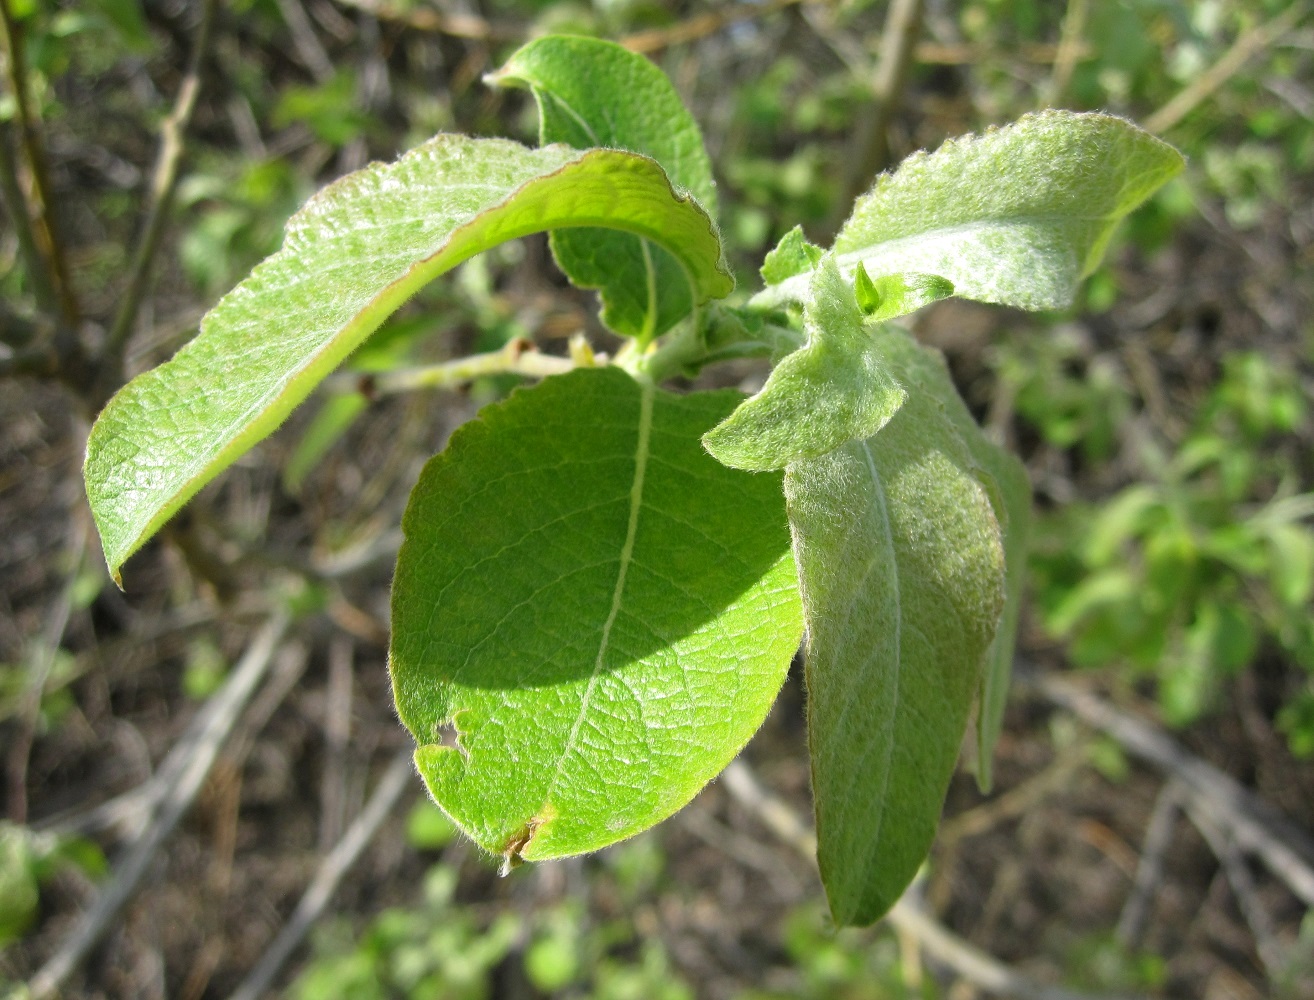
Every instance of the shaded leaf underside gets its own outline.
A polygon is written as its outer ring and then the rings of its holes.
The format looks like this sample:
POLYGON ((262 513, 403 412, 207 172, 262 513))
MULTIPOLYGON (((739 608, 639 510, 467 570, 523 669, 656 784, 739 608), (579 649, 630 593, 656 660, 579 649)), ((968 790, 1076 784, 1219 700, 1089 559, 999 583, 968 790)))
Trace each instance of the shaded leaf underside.
MULTIPOLYGON (((603 147, 621 149, 650 156, 663 166, 676 188, 690 193, 714 218, 716 211, 715 184, 699 128, 665 74, 648 59, 611 42, 591 38, 555 36, 536 40, 519 49, 501 69, 490 77, 491 82, 529 86, 539 105, 541 143, 563 142, 578 148, 603 147)), ((613 331, 647 340, 668 330, 697 304, 680 261, 654 242, 624 233, 593 228, 554 232, 550 242, 559 265, 577 286, 598 290, 603 305, 602 320, 613 331)))

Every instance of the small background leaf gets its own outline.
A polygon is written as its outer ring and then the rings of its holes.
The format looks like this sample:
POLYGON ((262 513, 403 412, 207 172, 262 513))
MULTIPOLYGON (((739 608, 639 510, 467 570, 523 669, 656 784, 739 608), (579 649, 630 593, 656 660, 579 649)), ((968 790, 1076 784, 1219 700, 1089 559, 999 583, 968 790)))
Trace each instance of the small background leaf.
POLYGON ((724 468, 701 450, 698 437, 742 398, 732 391, 677 396, 642 386, 617 369, 593 369, 555 377, 487 409, 426 466, 409 504, 394 586, 391 667, 398 713, 420 743, 416 762, 436 801, 481 847, 509 858, 544 859, 597 849, 647 828, 681 807, 732 758, 761 724, 798 646, 802 625, 778 476, 751 476, 724 468))
POLYGON ((780 283, 791 277, 811 272, 820 262, 823 252, 820 248, 807 242, 801 226, 795 226, 779 241, 778 245, 768 253, 760 270, 762 278, 767 285, 780 283))

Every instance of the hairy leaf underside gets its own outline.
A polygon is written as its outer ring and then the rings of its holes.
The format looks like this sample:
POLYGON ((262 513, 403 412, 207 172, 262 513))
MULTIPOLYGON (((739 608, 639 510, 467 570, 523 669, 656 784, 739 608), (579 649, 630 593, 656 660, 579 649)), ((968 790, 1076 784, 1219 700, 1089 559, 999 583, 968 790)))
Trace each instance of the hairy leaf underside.
MULTIPOLYGON (((832 247, 843 272, 850 276, 860 262, 872 277, 899 272, 920 272, 948 278, 959 296, 1028 309, 1063 308, 1071 302, 1080 280, 1096 267, 1119 220, 1183 168, 1183 159, 1173 148, 1125 120, 1109 115, 1050 110, 1025 116, 1014 124, 946 142, 936 152, 913 154, 860 198, 832 247)), ((804 273, 783 276, 754 299, 766 306, 805 298, 809 277, 804 273)))

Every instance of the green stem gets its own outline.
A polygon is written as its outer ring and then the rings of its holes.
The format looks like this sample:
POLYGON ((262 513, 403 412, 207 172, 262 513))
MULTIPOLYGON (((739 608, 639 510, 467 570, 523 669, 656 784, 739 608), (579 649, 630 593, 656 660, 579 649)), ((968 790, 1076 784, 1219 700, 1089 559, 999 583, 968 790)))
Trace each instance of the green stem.
POLYGON ((129 279, 121 297, 118 309, 105 341, 100 362, 101 392, 106 398, 122 381, 123 356, 142 302, 152 270, 152 266, 176 188, 180 163, 184 152, 185 133, 195 107, 201 84, 201 65, 205 55, 218 0, 205 0, 189 65, 178 92, 173 109, 162 124, 160 146, 152 175, 149 206, 147 216, 133 260, 129 279))
MULTIPOLYGON (((692 375, 708 365, 723 361, 747 358, 778 358, 802 346, 804 337, 796 331, 772 322, 765 317, 750 319, 747 314, 713 304, 700 311, 696 317, 682 323, 655 349, 637 359, 636 366, 656 384, 680 375, 692 375)), ((617 363, 623 365, 623 353, 616 358, 617 363)))
POLYGON ((523 339, 516 339, 500 350, 413 369, 402 369, 376 374, 346 372, 335 377, 329 386, 333 391, 342 392, 360 391, 372 395, 396 394, 424 389, 453 389, 480 377, 499 374, 517 374, 532 378, 542 378, 571 371, 583 363, 575 359, 542 354, 523 339))
POLYGON ((706 346, 696 323, 688 319, 679 324, 664 340, 642 355, 635 354, 633 364, 628 364, 630 351, 624 349, 617 354, 616 363, 656 385, 670 378, 697 368, 706 353, 706 346))
POLYGON ((31 97, 28 83, 22 26, 12 13, 10 0, 0 0, 0 61, 4 66, 12 99, 18 144, 25 157, 31 180, 31 204, 15 203, 13 212, 29 211, 33 234, 37 240, 46 271, 46 279, 57 301, 61 318, 70 326, 76 326, 79 316, 79 309, 70 283, 63 250, 53 219, 52 189, 45 151, 40 131, 39 110, 31 97))
POLYGON ((61 304, 45 257, 40 248, 19 177, 18 165, 13 154, 7 129, 0 125, 0 204, 4 205, 11 219, 20 254, 39 307, 50 316, 61 315, 61 304))

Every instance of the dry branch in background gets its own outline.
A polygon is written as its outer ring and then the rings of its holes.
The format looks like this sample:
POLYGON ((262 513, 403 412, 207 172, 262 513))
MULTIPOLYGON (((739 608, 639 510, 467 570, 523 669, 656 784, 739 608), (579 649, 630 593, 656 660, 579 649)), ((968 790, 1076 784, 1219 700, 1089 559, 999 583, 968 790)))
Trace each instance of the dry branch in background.
POLYGON ((647 54, 674 45, 692 42, 717 32, 736 23, 765 17, 805 0, 770 0, 764 3, 744 3, 731 5, 695 16, 669 27, 634 33, 621 39, 621 44, 632 51, 647 54))
POLYGON ((195 742, 188 746, 184 757, 167 761, 173 780, 166 786, 153 819, 129 845, 122 860, 115 866, 111 878, 56 952, 33 977, 28 986, 34 1000, 54 996, 108 928, 118 911, 132 896, 156 854, 189 807, 204 782, 224 742, 269 667, 289 626, 289 616, 280 610, 258 632, 226 682, 201 711, 205 721, 194 731, 195 742))
POLYGON ((1199 105, 1240 71, 1250 59, 1271 45, 1298 23, 1310 10, 1309 2, 1294 2, 1278 16, 1244 33, 1219 60, 1144 122, 1144 127, 1150 132, 1161 134, 1173 128, 1199 105))
POLYGON ((889 129, 902 96, 922 26, 923 0, 892 0, 882 30, 880 54, 871 88, 872 101, 869 113, 859 114, 847 159, 847 171, 829 230, 836 231, 856 198, 870 187, 876 174, 890 164, 889 129))
MULTIPOLYGON (((1096 1000, 1095 996, 1036 983, 954 934, 911 901, 918 887, 916 883, 885 918, 896 931, 913 938, 928 955, 942 963, 979 990, 1019 1000, 1096 1000)), ((746 763, 740 759, 732 762, 722 775, 721 782, 733 798, 749 811, 783 842, 793 849, 810 864, 815 863, 816 841, 814 834, 792 807, 766 789, 746 763)), ((1112 996, 1100 1000, 1116 1000, 1112 996)))
POLYGON ((1235 779, 1190 753, 1165 734, 1069 681, 1053 676, 1029 677, 1019 674, 1019 687, 1030 686, 1044 698, 1111 736, 1127 750, 1178 780, 1185 791, 1189 807, 1233 840, 1238 847, 1255 855, 1308 906, 1314 906, 1314 841, 1269 804, 1240 785, 1235 779))
POLYGON ((322 861, 293 914, 257 964, 231 996, 229 1000, 258 1000, 268 989, 292 953, 325 910, 338 886, 369 844, 408 786, 413 773, 410 749, 404 749, 396 755, 364 808, 334 848, 322 861))
POLYGON ((41 271, 63 322, 72 327, 79 321, 80 311, 69 279, 65 253, 53 215, 53 193, 46 154, 37 111, 29 91, 22 27, 14 17, 10 0, 0 0, 0 51, 21 150, 29 172, 30 190, 27 197, 12 206, 12 214, 27 213, 44 265, 34 270, 41 271))
POLYGON ((218 0, 204 0, 188 69, 182 81, 172 110, 162 123, 160 147, 151 179, 147 215, 118 310, 106 337, 99 368, 100 390, 106 397, 122 379, 123 356, 149 280, 154 259, 177 182, 180 162, 185 149, 184 138, 199 95, 201 65, 206 53, 218 0))

